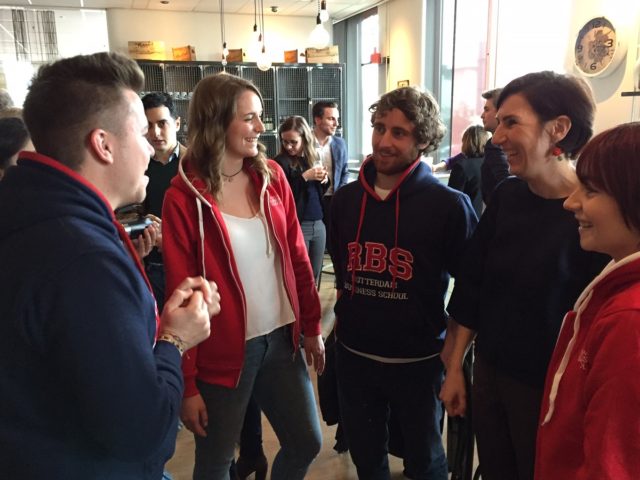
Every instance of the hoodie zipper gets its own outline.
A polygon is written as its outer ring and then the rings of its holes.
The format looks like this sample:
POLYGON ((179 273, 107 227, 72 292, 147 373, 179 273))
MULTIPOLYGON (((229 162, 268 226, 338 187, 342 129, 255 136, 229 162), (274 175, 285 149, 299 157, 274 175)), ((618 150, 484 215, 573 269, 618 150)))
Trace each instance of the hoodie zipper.
MULTIPOLYGON (((265 193, 265 202, 267 207, 265 210, 268 214, 267 222, 272 231, 278 245, 280 254, 279 262, 280 262, 283 274, 283 281, 285 289, 290 305, 293 311, 293 304, 290 292, 285 279, 287 271, 285 261, 282 259, 284 250, 275 228, 273 228, 273 221, 270 202, 269 201, 270 194, 269 194, 268 189, 265 193)), ((297 345, 295 331, 295 325, 292 330, 292 338, 293 348, 292 361, 295 361, 295 356, 297 352, 297 345)), ((294 310, 294 319, 298 321, 294 310)), ((298 312, 298 317, 301 315, 298 312)))

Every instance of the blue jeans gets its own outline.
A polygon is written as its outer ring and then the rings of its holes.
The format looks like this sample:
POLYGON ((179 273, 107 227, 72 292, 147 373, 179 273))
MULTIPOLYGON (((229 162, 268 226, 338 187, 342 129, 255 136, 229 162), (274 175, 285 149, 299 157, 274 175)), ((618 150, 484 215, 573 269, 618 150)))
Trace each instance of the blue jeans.
POLYGON ((326 242, 326 229, 322 220, 312 221, 307 221, 305 220, 300 223, 303 235, 307 249, 316 284, 317 286, 319 284, 326 242))
POLYGON ((443 365, 438 357, 428 360, 413 363, 393 364, 382 363, 351 353, 338 342, 336 352, 336 363, 341 416, 347 436, 350 452, 360 480, 390 480, 390 474, 388 462, 389 416, 391 410, 401 438, 405 476, 414 480, 448 480, 447 463, 441 436, 440 425, 443 414, 442 405, 438 397, 443 377, 443 365))
POLYGON ((194 480, 229 480, 229 467, 234 456, 235 445, 239 438, 247 405, 252 392, 278 437, 281 447, 272 464, 271 479, 276 480, 303 479, 310 464, 320 451, 322 439, 312 385, 301 351, 293 355, 292 332, 290 326, 284 326, 266 335, 254 338, 246 342, 244 363, 238 386, 234 389, 198 381, 197 385, 207 407, 208 418, 207 437, 195 436, 196 448, 194 480))

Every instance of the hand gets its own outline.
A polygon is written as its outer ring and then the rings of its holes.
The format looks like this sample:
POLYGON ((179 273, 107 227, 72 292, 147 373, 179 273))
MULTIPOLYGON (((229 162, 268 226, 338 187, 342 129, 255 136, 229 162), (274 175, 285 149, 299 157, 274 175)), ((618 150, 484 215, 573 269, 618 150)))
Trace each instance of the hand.
POLYGON ((158 236, 161 236, 160 224, 154 223, 146 227, 143 231, 137 238, 132 240, 132 242, 140 259, 142 259, 148 255, 156 244, 158 236))
POLYGON ((441 388, 439 398, 442 401, 449 416, 465 416, 467 406, 466 395, 467 395, 465 381, 463 371, 459 368, 455 369, 447 370, 444 382, 441 388))
POLYGON ((196 435, 203 437, 207 436, 206 429, 208 425, 208 417, 205 404, 200 394, 189 397, 183 399, 181 409, 180 417, 186 428, 196 435))
POLYGON ((201 277, 188 277, 176 288, 167 301, 161 316, 160 333, 168 333, 179 337, 185 345, 185 349, 189 349, 206 339, 210 334, 210 318, 220 312, 220 297, 215 283, 209 282, 201 277))
POLYGON ((302 173, 303 178, 307 181, 318 181, 322 183, 328 180, 327 171, 324 166, 315 166, 302 173))
POLYGON ((306 336, 305 334, 303 341, 307 366, 313 366, 318 375, 322 375, 325 365, 325 350, 323 341, 321 335, 313 336, 306 336))
POLYGON ((158 226, 158 230, 155 241, 155 246, 161 253, 162 251, 162 219, 152 214, 147 214, 146 217, 152 220, 154 224, 158 226))

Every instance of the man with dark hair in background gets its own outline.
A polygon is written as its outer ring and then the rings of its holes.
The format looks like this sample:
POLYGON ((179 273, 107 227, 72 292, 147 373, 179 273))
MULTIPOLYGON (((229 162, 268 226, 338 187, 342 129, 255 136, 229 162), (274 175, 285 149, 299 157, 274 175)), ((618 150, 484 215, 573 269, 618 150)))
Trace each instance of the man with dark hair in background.
POLYGON ((113 209, 144 200, 147 179, 144 175, 152 150, 145 137, 148 126, 137 91, 143 86, 143 73, 133 60, 113 52, 68 58, 41 67, 32 82, 24 106, 24 118, 37 152, 23 152, 0 184, 0 259, 1 321, 0 358, 0 459, 6 478, 107 479, 161 479, 164 463, 173 452, 183 388, 181 354, 209 336, 210 317, 220 310, 216 286, 200 277, 186 278, 171 295, 160 317, 150 287, 131 241, 115 218, 113 209))
MULTIPOLYGON (((315 103, 312 109, 313 123, 313 131, 316 141, 316 148, 323 164, 327 171, 329 180, 329 186, 323 197, 323 219, 327 230, 326 234, 328 239, 330 234, 330 227, 331 201, 335 192, 348 182, 348 158, 346 142, 342 138, 335 136, 339 123, 340 116, 337 103, 325 101, 315 103)), ((330 252, 330 247, 328 243, 327 247, 330 252)))
POLYGON ((447 464, 440 431, 443 408, 438 396, 443 377, 443 365, 439 357, 447 317, 444 301, 450 274, 455 276, 463 249, 478 221, 467 196, 441 184, 421 157, 437 148, 445 133, 438 106, 432 95, 412 87, 403 87, 385 94, 371 108, 373 154, 364 160, 358 181, 350 183, 337 192, 332 205, 332 250, 338 295, 335 307, 337 344, 336 363, 341 416, 347 435, 350 451, 360 479, 388 479, 388 423, 391 410, 402 436, 405 476, 414 479, 447 480, 447 464))
MULTIPOLYGON (((151 215, 154 220, 161 224, 162 208, 165 192, 169 187, 171 179, 177 174, 180 159, 185 155, 187 150, 177 139, 177 133, 180 129, 181 119, 177 114, 172 98, 167 93, 156 92, 145 95, 142 99, 143 106, 148 123, 147 139, 155 151, 145 174, 150 178, 146 190, 146 196, 143 206, 145 214, 151 215)), ((160 231, 155 240, 155 247, 144 259, 146 273, 151 283, 160 311, 164 303, 165 289, 165 275, 162 254, 162 236, 160 231)))
MULTIPOLYGON (((495 189, 500 182, 509 176, 509 168, 506 156, 501 147, 493 144, 490 138, 486 144, 484 150, 484 158, 481 170, 481 186, 483 202, 487 205, 495 189)), ((481 117, 485 129, 493 134, 498 126, 498 122, 496 116, 498 99, 503 89, 497 88, 482 93, 485 103, 481 117)))

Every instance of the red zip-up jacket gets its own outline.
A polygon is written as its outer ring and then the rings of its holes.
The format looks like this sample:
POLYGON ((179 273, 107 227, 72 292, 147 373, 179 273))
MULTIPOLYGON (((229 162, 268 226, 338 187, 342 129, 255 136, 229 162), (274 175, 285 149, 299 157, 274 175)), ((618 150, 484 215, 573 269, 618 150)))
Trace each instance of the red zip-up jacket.
POLYGON ((615 263, 611 263, 586 288, 564 320, 547 375, 537 439, 535 480, 637 480, 640 476, 640 361, 640 253, 635 253, 615 263))
MULTIPOLYGON (((216 282, 221 299, 221 312, 211 319, 211 336, 185 354, 182 365, 185 383, 184 397, 198 395, 196 380, 233 388, 237 385, 244 361, 246 321, 246 300, 225 223, 215 200, 202 181, 189 169, 188 156, 180 164, 179 171, 166 193, 163 208, 163 256, 166 274, 166 292, 172 292, 185 277, 203 275, 209 280, 216 282), (200 207, 202 221, 198 220, 200 207)), ((273 173, 267 184, 252 167, 249 160, 245 160, 244 169, 251 179, 260 197, 261 212, 275 238, 275 246, 280 253, 284 284, 296 320, 293 325, 292 354, 297 349, 300 331, 308 336, 320 335, 320 304, 302 233, 297 219, 295 203, 285 175, 276 162, 269 160, 268 164, 273 173)))

